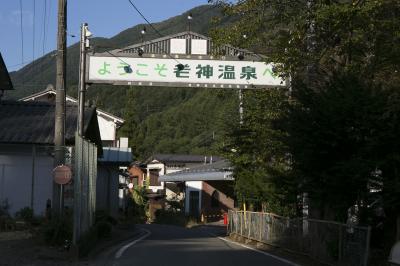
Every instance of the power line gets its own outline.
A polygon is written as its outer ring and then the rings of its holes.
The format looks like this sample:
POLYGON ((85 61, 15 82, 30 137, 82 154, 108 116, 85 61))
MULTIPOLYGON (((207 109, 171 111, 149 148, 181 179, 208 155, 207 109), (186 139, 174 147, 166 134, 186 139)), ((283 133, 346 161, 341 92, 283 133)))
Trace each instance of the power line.
POLYGON ((33 0, 33 30, 32 47, 32 63, 34 62, 35 58, 35 31, 36 15, 36 0, 33 0))
MULTIPOLYGON (((147 19, 143 14, 135 5, 131 0, 128 0, 131 5, 136 11, 146 22, 160 37, 164 37, 147 19)), ((176 61, 178 64, 178 66, 177 66, 179 70, 183 70, 184 68, 183 64, 177 60, 177 59, 173 57, 166 51, 162 48, 156 43, 152 43, 156 46, 166 54, 172 59, 176 61)))
POLYGON ((133 3, 131 0, 128 0, 129 2, 137 12, 147 23, 159 36, 160 34, 160 37, 165 37, 152 25, 142 13, 133 3))
POLYGON ((46 29, 47 13, 47 0, 44 1, 44 5, 43 22, 43 33, 42 52, 42 56, 44 56, 45 50, 46 34, 46 29))
POLYGON ((19 1, 20 7, 20 24, 21 40, 21 51, 22 55, 21 62, 24 62, 24 42, 23 25, 23 18, 22 9, 23 11, 22 4, 22 0, 19 1))
POLYGON ((129 64, 123 60, 119 57, 115 55, 109 51, 106 51, 106 53, 107 53, 114 57, 120 61, 128 66, 131 65, 129 64))
MULTIPOLYGON (((47 5, 47 0, 45 0, 44 3, 43 21, 42 36, 43 37, 42 42, 42 57, 43 57, 45 52, 46 34, 46 29, 47 5)), ((41 67, 41 76, 40 80, 43 81, 44 74, 43 73, 43 64, 41 67)))

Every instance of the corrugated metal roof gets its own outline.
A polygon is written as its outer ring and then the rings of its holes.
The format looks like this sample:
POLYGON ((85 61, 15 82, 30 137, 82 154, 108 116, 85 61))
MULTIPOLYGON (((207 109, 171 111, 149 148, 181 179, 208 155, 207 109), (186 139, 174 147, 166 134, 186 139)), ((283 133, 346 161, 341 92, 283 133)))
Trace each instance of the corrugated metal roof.
POLYGON ((215 163, 202 165, 202 166, 195 167, 165 175, 159 177, 159 181, 175 182, 178 181, 203 181, 222 180, 226 180, 230 181, 234 180, 232 176, 232 168, 227 160, 222 160, 215 163))
MULTIPOLYGON (((200 155, 180 154, 154 154, 154 155, 150 157, 147 161, 148 162, 152 162, 150 161, 156 160, 163 163, 193 163, 210 162, 211 158, 211 156, 200 155)), ((212 161, 214 162, 222 160, 222 158, 217 156, 212 156, 212 161)))
MULTIPOLYGON (((55 105, 41 102, 28 102, 6 101, 0 101, 0 143, 50 144, 51 146, 54 142, 55 105)), ((84 131, 87 138, 98 145, 101 143, 95 108, 85 108, 85 116, 84 131)), ((76 105, 66 105, 65 137, 67 143, 73 143, 77 124, 77 116, 78 110, 76 105)))
POLYGON ((108 147, 107 147, 103 147, 103 157, 98 160, 100 162, 107 163, 128 164, 132 162, 133 158, 131 150, 131 148, 108 147))

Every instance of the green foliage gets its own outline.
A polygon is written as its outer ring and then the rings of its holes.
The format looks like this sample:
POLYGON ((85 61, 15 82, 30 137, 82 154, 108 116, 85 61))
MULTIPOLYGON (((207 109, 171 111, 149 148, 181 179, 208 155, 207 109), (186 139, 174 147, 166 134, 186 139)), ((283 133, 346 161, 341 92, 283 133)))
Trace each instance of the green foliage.
POLYGON ((235 186, 236 195, 240 203, 246 202, 252 205, 256 209, 261 210, 262 206, 266 207, 265 211, 269 211, 281 214, 294 214, 294 209, 290 212, 290 207, 296 202, 295 184, 289 179, 290 169, 290 165, 288 153, 288 148, 283 141, 287 133, 279 129, 278 125, 286 114, 288 109, 288 102, 286 92, 282 90, 271 89, 262 91, 245 91, 243 105, 244 109, 243 120, 240 126, 236 126, 240 123, 237 118, 226 122, 230 125, 226 138, 226 144, 222 147, 225 151, 225 156, 231 161, 234 166, 235 186), (284 197, 288 195, 292 195, 292 197, 284 197))
POLYGON ((132 219, 137 223, 142 223, 147 222, 150 217, 149 208, 149 204, 148 200, 146 196, 146 189, 143 187, 136 187, 131 190, 131 199, 128 203, 128 212, 127 214, 128 218, 132 219))
POLYGON ((160 210, 156 210, 154 223, 159 224, 164 224, 180 226, 185 227, 190 227, 196 224, 198 223, 195 219, 185 216, 185 214, 181 211, 177 211, 173 209, 166 210, 162 209, 158 209, 160 210))
POLYGON ((71 242, 72 238, 72 216, 71 214, 67 214, 61 219, 55 218, 51 220, 46 224, 44 224, 42 229, 45 242, 51 245, 62 245, 67 241, 71 242))
POLYGON ((27 222, 31 222, 33 219, 33 211, 32 209, 28 207, 25 207, 21 209, 15 214, 16 218, 21 219, 27 222))
POLYGON ((101 210, 97 210, 95 214, 95 223, 104 222, 110 223, 112 225, 117 225, 118 221, 113 217, 109 215, 106 211, 101 210))
MULTIPOLYGON (((369 191, 368 185, 374 178, 372 174, 376 168, 380 168, 381 163, 387 156, 388 152, 394 151, 391 147, 381 148, 387 142, 386 138, 394 133, 386 126, 391 119, 386 120, 385 115, 390 94, 382 89, 349 74, 343 75, 338 74, 326 86, 317 91, 309 88, 304 84, 296 84, 295 96, 298 100, 298 104, 293 105, 289 118, 289 143, 294 161, 293 170, 297 173, 298 182, 304 186, 303 190, 309 192, 311 197, 319 202, 329 206, 337 215, 336 219, 345 220, 347 213, 347 208, 356 202, 365 199, 369 191)), ((391 145, 397 145, 398 141, 394 141, 391 145)))
POLYGON ((9 213, 10 205, 8 201, 8 199, 4 199, 4 201, 3 199, 1 203, 0 201, 0 216, 9 216, 9 213))
POLYGON ((156 88, 132 88, 127 91, 127 103, 123 114, 127 121, 121 130, 120 135, 130 136, 130 142, 136 155, 144 159, 153 153, 184 153, 207 154, 214 155, 218 152, 217 145, 223 140, 224 124, 225 117, 231 116, 231 112, 237 114, 237 107, 233 104, 237 102, 235 93, 231 91, 225 92, 207 90, 175 88, 164 89, 156 88), (154 97, 148 98, 149 93, 154 97))
MULTIPOLYGON (((306 72, 305 66, 314 66, 322 75, 329 76, 339 69, 344 70, 353 70, 367 77, 383 81, 387 78, 391 80, 398 79, 399 75, 400 56, 395 44, 400 44, 400 3, 396 0, 336 1, 311 1, 312 5, 308 7, 308 1, 286 0, 250 0, 236 2, 216 0, 212 2, 222 5, 226 16, 239 18, 227 27, 219 25, 213 30, 211 35, 218 44, 230 43, 234 46, 248 48, 267 57, 264 59, 268 62, 278 63, 276 70, 282 76, 304 76, 306 72), (314 26, 312 31, 310 27, 311 22, 314 26), (397 73, 392 77, 393 72, 397 73)), ((314 79, 320 80, 322 76, 318 76, 314 79)))
POLYGON ((311 6, 307 6, 308 1, 278 0, 268 1, 260 0, 234 1, 209 1, 223 6, 225 15, 237 18, 228 25, 219 25, 211 33, 217 44, 229 43, 235 46, 248 48, 256 52, 266 55, 265 60, 276 64, 276 72, 283 77, 291 76, 293 93, 288 105, 270 113, 275 100, 286 102, 283 98, 267 96, 271 101, 256 101, 245 107, 244 125, 228 135, 230 142, 226 150, 238 151, 231 158, 235 167, 236 190, 240 199, 249 202, 248 198, 254 198, 255 203, 265 201, 279 207, 293 204, 296 191, 309 191, 321 217, 343 220, 348 206, 367 201, 370 183, 383 184, 380 188, 386 203, 386 210, 398 213, 399 171, 398 139, 394 137, 399 129, 399 101, 398 86, 399 82, 400 50, 396 48, 400 42, 400 3, 394 0, 340 1, 313 1, 311 6), (383 173, 375 175, 378 168, 383 173))
POLYGON ((95 224, 96 232, 97 232, 97 236, 99 239, 104 238, 110 237, 111 236, 112 228, 112 224, 106 221, 99 221, 99 222, 95 224))
POLYGON ((116 220, 103 212, 96 212, 96 221, 94 225, 86 232, 82 235, 77 244, 78 244, 79 256, 84 257, 88 255, 91 250, 95 247, 99 240, 110 238, 112 234, 113 224, 116 224, 116 220))
MULTIPOLYGON (((221 118, 232 112, 229 108, 237 96, 233 93, 226 93, 222 98, 219 92, 213 92, 206 90, 184 88, 139 87, 118 86, 95 84, 88 89, 87 99, 106 111, 121 117, 126 121, 118 134, 119 136, 128 137, 134 155, 140 159, 145 159, 153 153, 189 153, 215 155, 218 150, 216 147, 218 142, 222 140, 223 133, 221 125, 221 118)), ((54 84, 55 76, 55 58, 49 54, 44 57, 18 71, 11 74, 16 90, 5 96, 13 98, 22 97, 44 89, 49 82, 54 84)), ((193 31, 207 35, 210 28, 211 18, 221 16, 220 8, 213 6, 208 5, 195 8, 184 14, 156 24, 157 29, 165 35, 181 32, 187 30, 187 15, 190 11, 197 20, 192 26, 193 31)), ((100 38, 92 38, 91 42, 97 52, 112 49, 107 47, 123 47, 140 42, 140 31, 144 25, 138 25, 124 31, 110 39, 100 38)), ((74 44, 68 48, 67 81, 68 94, 76 97, 78 75, 79 45, 74 44)), ((148 32, 145 39, 150 40, 160 37, 154 32, 148 32)), ((227 23, 229 19, 222 18, 220 23, 227 23)))
POLYGON ((94 247, 98 241, 99 240, 98 235, 99 235, 98 230, 96 226, 92 226, 89 230, 82 235, 77 244, 78 247, 79 257, 84 257, 88 255, 89 253, 94 247))

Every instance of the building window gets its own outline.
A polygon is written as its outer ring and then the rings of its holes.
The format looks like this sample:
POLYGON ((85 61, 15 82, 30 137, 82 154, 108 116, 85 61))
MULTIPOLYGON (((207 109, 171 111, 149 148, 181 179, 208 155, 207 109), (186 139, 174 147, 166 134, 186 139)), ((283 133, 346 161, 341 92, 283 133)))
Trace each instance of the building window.
POLYGON ((134 187, 138 186, 138 176, 134 176, 133 175, 132 182, 134 186, 134 187))
POLYGON ((219 194, 217 190, 214 190, 213 194, 212 192, 211 201, 211 207, 216 208, 220 207, 219 206, 219 194))
POLYGON ((158 175, 157 175, 150 173, 150 186, 160 186, 161 184, 162 183, 158 181, 158 175))

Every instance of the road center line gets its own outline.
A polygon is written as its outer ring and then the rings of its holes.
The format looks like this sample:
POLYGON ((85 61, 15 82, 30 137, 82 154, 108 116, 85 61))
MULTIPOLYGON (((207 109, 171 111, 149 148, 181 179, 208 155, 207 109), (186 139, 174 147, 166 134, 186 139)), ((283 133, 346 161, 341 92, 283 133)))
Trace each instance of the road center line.
POLYGON ((127 249, 133 245, 146 238, 151 235, 151 232, 145 229, 141 229, 146 233, 144 235, 137 239, 123 246, 117 251, 115 255, 115 259, 119 259, 125 251, 127 249))
POLYGON ((229 240, 223 237, 220 237, 214 234, 210 233, 210 235, 211 235, 218 238, 219 239, 226 242, 237 245, 242 247, 267 256, 271 257, 275 259, 283 262, 293 266, 302 266, 299 264, 297 264, 286 259, 284 259, 266 252, 250 247, 246 245, 229 240))

